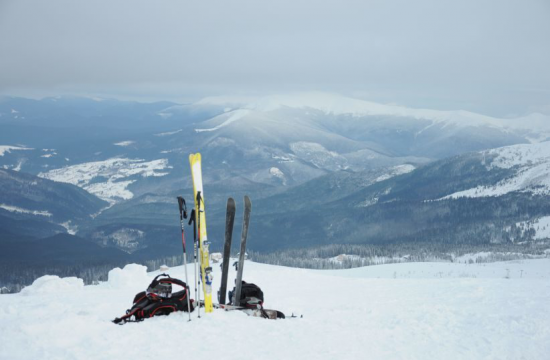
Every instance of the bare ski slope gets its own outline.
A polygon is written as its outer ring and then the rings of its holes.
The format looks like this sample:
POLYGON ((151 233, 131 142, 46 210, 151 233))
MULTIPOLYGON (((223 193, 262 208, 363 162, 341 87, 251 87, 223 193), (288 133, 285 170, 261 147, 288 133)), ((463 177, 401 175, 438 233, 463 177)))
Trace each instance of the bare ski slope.
MULTIPOLYGON (((120 326, 109 321, 124 314, 135 294, 144 289, 157 273, 146 273, 144 267, 133 265, 111 271, 108 282, 86 287, 76 278, 43 277, 19 294, 0 296, 0 359, 142 359, 146 358, 233 359, 253 358, 272 359, 548 359, 550 347, 550 258, 535 260, 475 265, 444 263, 416 263, 374 266, 349 270, 331 271, 302 270, 247 262, 244 270, 245 280, 262 286, 266 299, 265 307, 281 310, 287 314, 303 314, 304 318, 272 321, 249 317, 241 313, 218 310, 199 319, 194 312, 189 323, 185 312, 120 326)), ((183 268, 178 267, 169 270, 171 276, 184 279, 183 268)), ((220 268, 214 263, 216 291, 219 286, 220 268)), ((230 274, 230 284, 235 274, 230 274)))

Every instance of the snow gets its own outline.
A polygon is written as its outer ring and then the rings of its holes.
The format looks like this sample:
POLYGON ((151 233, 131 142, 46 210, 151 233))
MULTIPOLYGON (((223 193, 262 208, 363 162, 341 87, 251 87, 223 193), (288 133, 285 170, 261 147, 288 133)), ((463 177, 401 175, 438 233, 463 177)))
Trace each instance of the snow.
POLYGON ((527 164, 532 164, 545 163, 550 161, 550 142, 542 142, 544 143, 530 144, 523 144, 504 147, 488 150, 484 152, 487 156, 497 155, 491 164, 492 167, 497 167, 507 169, 517 166, 524 166, 527 164))
POLYGON ((95 236, 95 240, 101 240, 103 245, 106 246, 114 245, 118 248, 129 253, 131 253, 139 249, 140 244, 140 240, 145 236, 145 232, 136 229, 128 228, 121 228, 115 232, 108 235, 103 234, 101 231, 100 234, 95 236))
POLYGON ((524 232, 532 229, 535 231, 535 235, 533 237, 534 240, 546 239, 550 239, 550 216, 545 216, 540 218, 525 222, 521 222, 516 224, 516 226, 520 227, 524 232))
MULTIPOLYGON (((432 120, 436 122, 446 122, 461 126, 480 126, 503 127, 503 119, 499 119, 462 110, 450 111, 443 111, 427 109, 420 109, 410 108, 394 105, 386 105, 358 99, 342 96, 337 94, 320 92, 309 92, 304 93, 297 93, 285 95, 275 95, 262 98, 246 107, 265 112, 274 111, 284 107, 307 109, 309 108, 318 110, 327 114, 340 115, 350 115, 358 117, 363 116, 386 116, 409 117, 420 119, 432 120)), ((545 128, 550 129, 548 125, 545 128)))
MULTIPOLYGON (((144 266, 132 265, 110 271, 108 282, 86 287, 73 278, 42 277, 19 294, 0 295, 0 317, 1 359, 137 359, 153 352, 155 358, 242 359, 244 354, 268 359, 546 359, 550 351, 550 259, 487 264, 417 263, 382 265, 356 269, 327 271, 296 269, 246 262, 244 270, 245 280, 260 285, 265 295, 265 306, 291 314, 303 314, 303 318, 273 321, 250 317, 242 313, 217 310, 198 319, 196 313, 192 313, 192 322, 187 322, 187 313, 178 313, 120 326, 112 324, 111 320, 124 314, 136 293, 143 291, 158 272, 146 273, 144 266)), ((168 272, 171 276, 184 279, 183 267, 171 267, 168 272)), ((214 266, 214 290, 219 288, 220 266, 214 266)), ((234 270, 230 269, 230 282, 234 277, 234 270)))
POLYGON ((3 209, 10 212, 25 214, 29 214, 42 216, 51 217, 52 215, 51 213, 47 211, 35 210, 30 210, 14 206, 12 206, 4 204, 0 204, 0 209, 3 209))
POLYGON ((12 169, 15 171, 20 171, 23 164, 23 161, 19 161, 17 165, 18 166, 16 166, 12 169))
POLYGON ((156 114, 159 115, 162 119, 166 119, 170 118, 173 114, 172 113, 164 112, 160 112, 156 114))
POLYGON ((272 159, 278 160, 279 163, 290 163, 294 162, 293 157, 295 155, 289 154, 284 155, 286 156, 280 156, 273 154, 272 155, 272 159))
POLYGON ((279 168, 275 167, 271 167, 269 171, 271 176, 275 177, 281 180, 284 186, 285 184, 286 186, 286 178, 284 174, 279 168))
POLYGON ((487 166, 488 170, 496 168, 507 169, 513 169, 514 175, 504 179, 492 186, 481 186, 447 195, 441 199, 454 199, 462 197, 468 197, 472 198, 477 197, 500 196, 516 191, 529 192, 535 194, 550 195, 550 142, 543 142, 535 144, 526 144, 509 146, 490 150, 481 153, 488 159, 493 159, 491 163, 487 166))
POLYGON ((173 168, 168 163, 168 159, 161 159, 150 161, 139 159, 113 158, 108 160, 84 163, 65 167, 38 174, 41 177, 56 181, 69 183, 83 188, 89 192, 112 204, 121 199, 127 200, 133 198, 133 193, 126 188, 131 184, 137 180, 127 179, 134 176, 151 177, 166 176, 168 172, 161 172, 161 170, 173 168))
POLYGON ((135 143, 135 141, 122 141, 120 142, 112 144, 114 145, 124 147, 131 145, 135 143))
POLYGON ((117 181, 117 182, 109 180, 109 181, 101 183, 95 183, 84 187, 84 189, 102 199, 111 203, 116 203, 118 199, 128 200, 133 198, 133 193, 127 189, 128 186, 135 182, 135 180, 121 181, 117 181))
POLYGON ((178 133, 184 130, 180 129, 178 130, 169 132, 157 133, 159 134, 154 134, 154 136, 161 137, 173 135, 178 133))
POLYGON ((244 117, 250 113, 250 110, 246 110, 240 109, 219 116, 220 118, 229 114, 230 116, 224 121, 219 125, 215 126, 216 127, 205 129, 195 129, 195 132, 199 133, 202 132, 210 132, 215 131, 228 125, 244 117))
POLYGON ((330 151, 320 144, 313 142, 300 141, 289 144, 290 149, 292 150, 294 154, 302 159, 311 163, 318 168, 329 169, 333 171, 347 169, 348 167, 346 158, 334 151, 330 151))
POLYGON ((242 106, 253 102, 257 99, 253 97, 241 96, 209 96, 211 97, 206 97, 196 102, 195 105, 205 105, 224 106, 229 105, 238 106, 242 106))
POLYGON ((544 141, 550 137, 550 117, 539 113, 535 113, 525 116, 514 118, 497 118, 460 110, 443 111, 439 110, 410 108, 393 104, 382 104, 343 96, 338 94, 322 92, 300 92, 281 95, 275 95, 258 98, 244 97, 208 97, 193 104, 198 106, 205 105, 212 105, 221 106, 230 105, 234 108, 247 109, 262 112, 271 112, 288 107, 298 109, 309 110, 314 110, 333 115, 347 115, 355 117, 376 116, 387 116, 413 118, 432 121, 425 129, 437 124, 450 125, 460 127, 470 126, 477 127, 484 126, 506 130, 523 130, 529 132, 523 135, 532 142, 544 141))
POLYGON ((109 288, 116 289, 129 289, 134 290, 137 292, 144 290, 152 280, 147 273, 147 269, 145 266, 136 264, 127 264, 124 269, 116 268, 109 271, 107 284, 109 288))
POLYGON ((11 151, 31 150, 35 150, 32 148, 22 147, 18 146, 0 145, 0 156, 4 156, 7 153, 11 153, 11 151))
POLYGON ((45 275, 35 280, 31 286, 24 288, 21 292, 21 296, 37 296, 49 294, 55 294, 72 292, 82 290, 84 286, 83 280, 75 277, 60 278, 59 276, 45 275))
POLYGON ((388 173, 385 174, 378 177, 374 182, 378 182, 383 181, 396 176, 405 174, 411 172, 415 170, 415 166, 408 164, 402 164, 404 165, 399 165, 388 169, 388 173))
POLYGON ((75 235, 78 231, 78 226, 73 224, 72 223, 70 220, 63 223, 58 224, 62 226, 66 229, 66 230, 68 234, 75 235))

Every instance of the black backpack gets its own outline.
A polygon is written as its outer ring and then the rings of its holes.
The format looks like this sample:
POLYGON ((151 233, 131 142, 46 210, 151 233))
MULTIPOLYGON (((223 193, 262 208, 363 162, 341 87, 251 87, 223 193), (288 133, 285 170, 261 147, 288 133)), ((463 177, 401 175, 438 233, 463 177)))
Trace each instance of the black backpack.
POLYGON ((125 315, 112 321, 116 324, 123 324, 127 322, 138 322, 151 317, 161 315, 167 315, 173 312, 178 311, 192 312, 194 309, 194 301, 190 299, 191 309, 188 308, 187 298, 188 294, 188 288, 185 282, 178 279, 172 278, 166 274, 160 274, 152 281, 147 290, 139 293, 134 297, 132 308, 127 310, 125 315), (172 284, 182 286, 184 290, 172 293, 172 284), (165 278, 159 279, 161 277, 165 278))
MULTIPOLYGON (((236 305, 248 308, 262 308, 264 300, 264 295, 260 287, 252 283, 247 283, 244 281, 242 281, 241 291, 241 295, 239 300, 236 305)), ((231 305, 232 300, 235 293, 235 288, 229 292, 229 301, 231 305)))

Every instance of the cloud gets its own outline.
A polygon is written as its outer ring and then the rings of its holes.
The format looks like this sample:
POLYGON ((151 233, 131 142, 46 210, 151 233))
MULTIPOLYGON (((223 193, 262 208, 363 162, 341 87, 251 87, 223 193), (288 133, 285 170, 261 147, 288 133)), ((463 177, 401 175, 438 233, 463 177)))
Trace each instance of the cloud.
POLYGON ((78 1, 70 0, 0 2, 0 92, 7 93, 21 89, 142 93, 147 92, 167 93, 161 89, 168 87, 172 93, 211 92, 294 91, 313 89, 346 92, 369 92, 378 100, 405 102, 431 102, 445 106, 488 106, 495 110, 502 103, 510 111, 547 106, 550 93, 550 72, 546 70, 550 59, 550 47, 546 46, 550 33, 550 4, 543 0, 524 2, 495 0, 482 2, 471 0, 457 2, 433 1, 278 0, 269 2, 250 0, 175 1, 113 0, 78 1), (543 89, 533 93, 525 89, 543 89))

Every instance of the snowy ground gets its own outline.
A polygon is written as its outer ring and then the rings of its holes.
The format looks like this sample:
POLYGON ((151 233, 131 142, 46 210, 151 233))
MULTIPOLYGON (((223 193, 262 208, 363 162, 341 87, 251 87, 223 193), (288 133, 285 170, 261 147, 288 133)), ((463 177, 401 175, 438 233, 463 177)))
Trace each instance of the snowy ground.
MULTIPOLYGON (((135 359, 150 358, 238 359, 249 358, 272 359, 548 359, 550 347, 550 259, 485 264, 417 263, 383 265, 347 270, 316 271, 289 268, 246 262, 244 279, 262 286, 266 299, 266 308, 280 309, 287 314, 303 314, 304 318, 275 321, 249 317, 241 313, 218 310, 199 319, 193 314, 192 322, 187 322, 187 314, 179 313, 121 326, 109 322, 130 307, 133 296, 146 287, 156 273, 145 273, 144 268, 136 265, 112 271, 108 282, 93 286, 85 286, 77 279, 42 278, 19 294, 0 295, 0 359, 135 359)), ((183 269, 179 267, 168 271, 172 276, 184 279, 183 269)), ((216 281, 219 281, 219 265, 214 263, 216 281)))

